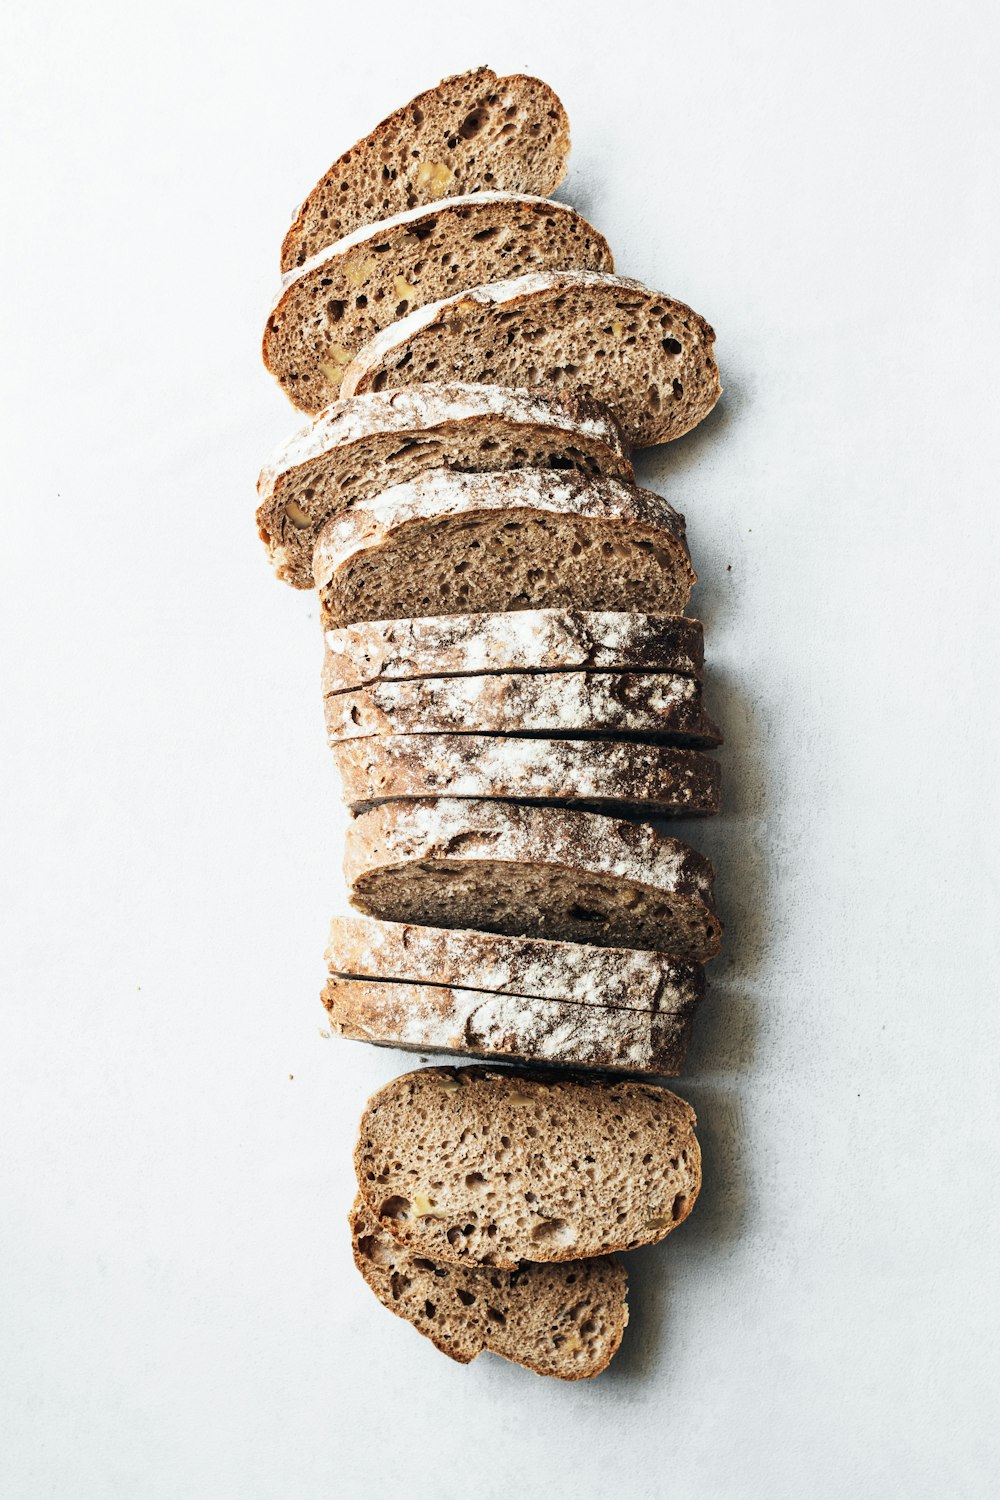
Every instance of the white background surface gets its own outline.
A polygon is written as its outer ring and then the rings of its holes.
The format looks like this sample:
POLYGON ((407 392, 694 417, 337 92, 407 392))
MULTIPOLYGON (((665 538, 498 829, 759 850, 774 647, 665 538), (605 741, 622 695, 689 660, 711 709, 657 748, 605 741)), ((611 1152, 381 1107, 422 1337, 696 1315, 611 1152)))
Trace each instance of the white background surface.
POLYGON ((387 1488, 422 1497, 964 1497, 996 1494, 997 873, 996 191, 994 10, 966 4, 553 5, 94 4, 8 6, 4 49, 4 550, 5 928, 0 1492, 14 1500, 314 1500, 387 1488), (462 1370, 378 1307, 351 1267, 344 1218, 352 1193, 350 1147, 363 1099, 409 1060, 321 1037, 321 955, 339 881, 341 812, 322 733, 314 604, 271 580, 252 522, 257 467, 298 419, 258 365, 258 342, 290 211, 335 154, 422 86, 479 61, 548 77, 569 107, 576 149, 563 194, 609 234, 621 268, 691 302, 716 325, 725 403, 695 435, 644 460, 642 473, 687 513, 711 651, 710 700, 725 727, 726 814, 695 837, 716 856, 729 937, 682 1091, 699 1110, 707 1179, 696 1215, 668 1244, 632 1257, 632 1322, 612 1372, 588 1386, 548 1384, 488 1356, 462 1370))

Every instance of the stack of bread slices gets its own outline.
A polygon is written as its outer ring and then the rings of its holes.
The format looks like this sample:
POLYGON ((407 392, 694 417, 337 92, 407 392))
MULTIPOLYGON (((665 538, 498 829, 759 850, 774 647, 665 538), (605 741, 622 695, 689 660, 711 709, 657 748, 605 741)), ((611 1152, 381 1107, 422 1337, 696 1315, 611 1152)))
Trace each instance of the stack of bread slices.
POLYGON ((616 274, 605 238, 569 206, 548 198, 564 176, 570 140, 564 107, 544 82, 480 69, 445 81, 393 114, 333 165, 302 206, 282 245, 283 286, 264 328, 263 358, 293 403, 312 417, 260 474, 258 527, 279 578, 318 593, 325 635, 322 687, 329 740, 351 814, 345 868, 355 914, 333 920, 323 1000, 339 1035, 397 1048, 489 1058, 486 1067, 427 1068, 398 1078, 368 1102, 356 1153, 359 1194, 350 1218, 356 1264, 380 1299, 461 1362, 488 1348, 540 1372, 571 1379, 598 1373, 616 1352, 626 1320, 624 1271, 612 1252, 661 1239, 691 1211, 701 1180, 693 1111, 651 1078, 681 1071, 705 970, 721 942, 710 861, 647 820, 719 810, 718 730, 704 706, 702 625, 684 614, 695 578, 680 512, 633 481, 632 449, 681 437, 706 415, 721 394, 710 326, 683 303, 616 274))

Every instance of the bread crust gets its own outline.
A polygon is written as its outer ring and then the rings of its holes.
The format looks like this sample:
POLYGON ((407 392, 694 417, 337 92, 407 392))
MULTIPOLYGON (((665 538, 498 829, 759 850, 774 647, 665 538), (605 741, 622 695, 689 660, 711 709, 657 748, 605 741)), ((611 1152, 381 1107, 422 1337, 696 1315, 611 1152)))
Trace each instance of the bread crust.
POLYGON ((704 658, 702 622, 686 616, 617 611, 538 609, 361 622, 327 630, 322 675, 323 696, 355 690, 373 683, 489 673, 591 670, 667 671, 702 679, 704 658))
MULTIPOLYGON (((517 168, 507 176, 493 171, 493 182, 465 184, 465 191, 479 185, 549 195, 564 177, 570 146, 569 125, 564 106, 549 85, 529 75, 514 74, 500 78, 487 66, 450 76, 391 113, 332 164, 299 208, 281 246, 281 269, 286 271, 371 218, 371 211, 351 204, 352 193, 338 191, 341 183, 356 178, 355 163, 359 155, 381 163, 384 147, 404 133, 418 111, 425 116, 454 99, 453 128, 460 133, 463 117, 485 103, 491 94, 499 93, 508 98, 527 95, 536 117, 553 119, 552 150, 542 163, 536 180, 517 168)), ((378 216, 448 195, 439 182, 432 181, 424 188, 408 174, 386 201, 393 205, 378 216)), ((447 164, 453 157, 453 148, 435 145, 435 159, 447 164)), ((426 158, 416 143, 409 148, 416 165, 426 158)))
POLYGON ((340 773, 344 798, 353 812, 395 799, 421 798, 431 795, 473 799, 552 801, 620 812, 634 810, 661 816, 703 816, 720 810, 720 764, 702 751, 631 742, 452 734, 402 735, 392 734, 335 743, 331 752, 340 773))

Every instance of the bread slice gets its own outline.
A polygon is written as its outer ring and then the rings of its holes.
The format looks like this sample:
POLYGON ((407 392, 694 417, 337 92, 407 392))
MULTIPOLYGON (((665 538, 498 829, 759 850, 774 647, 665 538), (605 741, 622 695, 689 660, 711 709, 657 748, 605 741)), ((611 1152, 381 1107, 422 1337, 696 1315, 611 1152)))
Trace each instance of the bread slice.
POLYGON ((281 253, 282 271, 302 265, 312 256, 361 225, 451 195, 491 189, 548 195, 565 176, 569 147, 569 125, 563 105, 549 86, 535 77, 516 75, 499 78, 487 67, 447 78, 390 115, 332 165, 303 203, 285 237, 281 253))
POLYGON ((361 815, 347 828, 344 869, 354 907, 387 921, 483 931, 612 947, 659 950, 698 964, 712 958, 720 949, 722 929, 714 904, 714 869, 707 857, 649 826, 573 809, 484 801, 427 798, 383 805, 361 815))
POLYGON ((667 674, 566 672, 550 674, 496 674, 373 684, 354 691, 325 698, 326 727, 330 744, 377 735, 417 735, 455 733, 485 735, 550 736, 554 738, 638 740, 697 748, 716 747, 722 742, 721 733, 706 712, 701 699, 701 685, 694 678, 667 674))
POLYGON ((691 1014, 618 1009, 436 985, 332 976, 322 994, 334 1031, 345 1038, 418 1052, 446 1052, 509 1061, 525 1061, 644 1075, 675 1076, 682 1068, 691 1034, 691 1014))
POLYGON ((365 916, 337 916, 332 921, 326 959, 331 976, 406 982, 422 985, 446 986, 595 1007, 658 1013, 689 1014, 705 992, 703 966, 653 951, 505 935, 474 930, 391 922, 365 916))
POLYGON ((331 749, 341 777, 344 798, 354 812, 387 800, 440 796, 507 799, 579 804, 585 807, 663 816, 716 814, 720 803, 720 766, 702 751, 639 743, 445 733, 421 735, 387 735, 335 743, 331 749))
POLYGON ((521 1261, 559 1261, 612 1253, 661 1240, 689 1215, 700 1189, 701 1175, 694 1111, 673 1093, 644 1082, 562 1078, 522 1069, 429 1068, 396 1078, 369 1099, 360 1124, 354 1162, 361 1195, 383 1229, 414 1252, 448 1263, 470 1263, 516 1270, 521 1261))
POLYGON ((537 196, 491 192, 468 194, 419 207, 358 229, 326 248, 288 276, 268 318, 263 336, 263 360, 295 406, 312 413, 339 397, 342 376, 354 355, 378 332, 408 312, 470 286, 541 270, 566 267, 612 271, 613 257, 604 237, 570 206, 537 196))
POLYGON ((434 468, 486 471, 525 468, 579 469, 588 474, 632 480, 632 468, 615 421, 588 402, 447 381, 335 403, 282 446, 261 473, 258 483, 257 527, 279 577, 296 587, 313 588, 312 559, 317 536, 330 517, 346 513, 355 503, 434 468))
POLYGON ((696 577, 686 545, 684 518, 660 496, 613 478, 598 478, 579 472, 523 468, 500 473, 458 473, 438 468, 353 506, 348 514, 330 519, 319 534, 313 566, 326 626, 335 627, 365 619, 555 607, 683 613, 696 577))
POLYGON ((349 1218, 355 1264, 369 1287, 386 1308, 412 1325, 441 1351, 460 1364, 468 1364, 482 1352, 489 1351, 540 1375, 569 1380, 593 1377, 605 1369, 618 1349, 628 1320, 626 1271, 622 1262, 613 1256, 546 1264, 526 1264, 514 1272, 434 1261, 406 1250, 381 1226, 359 1193, 349 1218))
POLYGON ((362 622, 327 630, 322 674, 323 696, 383 682, 507 672, 550 672, 583 670, 662 671, 702 678, 704 659, 703 631, 700 621, 678 615, 549 609, 377 620, 362 622))
POLYGON ((449 378, 521 387, 566 387, 598 396, 617 416, 631 444, 645 447, 684 435, 707 415, 722 392, 713 352, 714 332, 705 320, 683 304, 630 279, 593 271, 562 270, 536 273, 462 292, 417 310, 375 336, 346 368, 342 388, 344 395, 417 384, 425 380, 449 378))

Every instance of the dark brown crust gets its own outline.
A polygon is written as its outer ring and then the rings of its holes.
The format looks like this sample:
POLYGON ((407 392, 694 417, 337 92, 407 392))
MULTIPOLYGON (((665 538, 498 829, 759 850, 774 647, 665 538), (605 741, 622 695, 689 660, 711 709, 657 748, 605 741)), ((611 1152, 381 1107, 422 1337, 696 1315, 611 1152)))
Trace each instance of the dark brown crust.
MULTIPOLYGON (((462 74, 450 75, 388 115, 371 131, 335 161, 304 200, 285 236, 281 250, 280 264, 283 272, 292 269, 298 262, 308 220, 318 197, 349 169, 352 159, 361 151, 377 153, 383 140, 398 131, 415 108, 426 108, 447 85, 461 83, 465 80, 473 87, 481 85, 475 99, 464 98, 462 110, 479 107, 488 92, 501 87, 531 87, 559 118, 559 149, 553 151, 554 170, 544 196, 553 191, 565 175, 570 142, 568 117, 561 101, 548 84, 530 75, 505 75, 499 79, 487 66, 462 74)), ((366 221, 361 215, 355 215, 349 220, 339 224, 328 243, 332 243, 366 221)), ((514 191, 525 190, 517 183, 495 183, 490 185, 514 191)), ((394 213, 410 206, 402 195, 394 213)), ((438 193, 429 195, 424 201, 433 201, 433 197, 448 196, 438 193)), ((305 258, 323 247, 318 245, 309 250, 305 258)))

